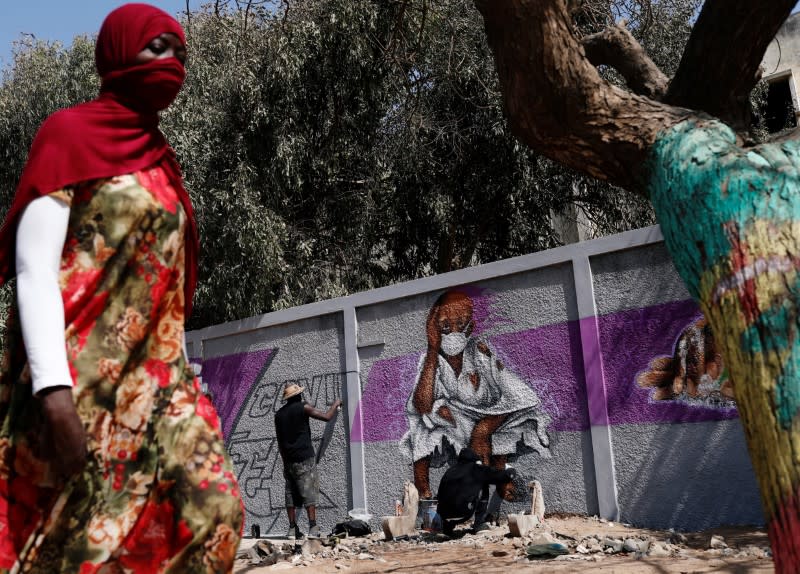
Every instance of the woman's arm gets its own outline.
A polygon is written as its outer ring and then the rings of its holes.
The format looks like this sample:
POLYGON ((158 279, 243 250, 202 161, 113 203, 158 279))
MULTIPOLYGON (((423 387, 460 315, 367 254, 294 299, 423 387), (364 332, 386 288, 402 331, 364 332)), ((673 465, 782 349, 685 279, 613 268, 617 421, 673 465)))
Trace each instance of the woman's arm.
POLYGON ((72 380, 66 354, 64 308, 58 281, 60 264, 69 218, 69 207, 57 199, 45 196, 32 201, 23 213, 18 226, 16 239, 17 297, 23 338, 31 371, 33 391, 41 402, 45 418, 45 427, 41 429, 43 442, 51 444, 52 462, 57 472, 67 476, 77 473, 85 466, 87 454, 86 435, 72 397, 72 380))
POLYGON ((48 387, 73 386, 68 365, 64 335, 65 331, 64 308, 58 281, 60 264, 68 224, 70 209, 66 204, 52 197, 46 196, 32 201, 23 213, 18 226, 16 246, 17 298, 23 337, 32 377, 34 395, 48 387))

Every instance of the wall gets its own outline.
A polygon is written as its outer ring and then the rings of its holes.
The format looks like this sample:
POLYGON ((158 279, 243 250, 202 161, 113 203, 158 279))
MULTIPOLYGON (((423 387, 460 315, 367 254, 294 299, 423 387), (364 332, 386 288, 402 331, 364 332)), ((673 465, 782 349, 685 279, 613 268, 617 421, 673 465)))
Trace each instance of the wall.
MULTIPOLYGON (((763 516, 730 385, 710 332, 680 281, 664 249, 657 226, 188 333, 189 352, 202 367, 202 377, 221 416, 226 439, 244 493, 248 525, 259 524, 262 533, 282 534, 288 525, 283 508, 282 465, 275 448, 273 414, 281 404, 279 393, 288 380, 307 387, 306 400, 323 407, 342 395, 347 407, 320 466, 322 501, 319 517, 323 531, 345 518, 347 509, 366 508, 375 517, 392 512, 405 480, 415 480, 421 489, 427 473, 432 492, 459 447, 470 444, 497 466, 507 462, 518 468, 519 480, 492 503, 504 513, 529 506, 526 484, 534 478, 542 481, 547 510, 596 514, 641 525, 695 529, 716 525, 763 523, 763 516), (433 407, 421 414, 413 397, 425 397, 425 361, 433 327, 462 320, 468 343, 458 357, 464 362, 460 378, 435 351, 429 359, 439 377, 431 380, 433 407)), ((317 443, 325 424, 312 422, 317 443)))
POLYGON ((787 79, 789 86, 796 115, 800 114, 800 99, 798 99, 797 83, 796 79, 800 76, 800 14, 792 14, 784 23, 768 47, 762 60, 763 76, 767 81, 773 81, 787 79))

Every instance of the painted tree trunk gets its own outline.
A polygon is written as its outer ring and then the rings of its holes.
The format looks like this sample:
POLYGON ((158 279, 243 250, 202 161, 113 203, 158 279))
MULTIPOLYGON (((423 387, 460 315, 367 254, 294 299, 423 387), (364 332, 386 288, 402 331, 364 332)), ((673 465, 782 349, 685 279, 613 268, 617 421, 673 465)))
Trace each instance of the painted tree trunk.
POLYGON ((722 346, 722 352, 731 374, 753 466, 759 482, 777 573, 800 573, 800 336, 800 141, 788 141, 744 149, 736 145, 734 133, 722 123, 685 121, 661 133, 652 149, 649 191, 671 255, 692 296, 699 302, 722 346))

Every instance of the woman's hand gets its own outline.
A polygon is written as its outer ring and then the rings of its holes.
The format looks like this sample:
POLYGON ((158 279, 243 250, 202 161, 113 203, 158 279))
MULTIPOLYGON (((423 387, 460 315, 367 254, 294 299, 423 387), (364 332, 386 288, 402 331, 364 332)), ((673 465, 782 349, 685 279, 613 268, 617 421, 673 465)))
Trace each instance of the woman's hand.
POLYGON ((51 461, 57 474, 68 477, 81 472, 85 466, 87 458, 87 447, 86 434, 81 420, 76 410, 70 387, 55 387, 41 391, 38 395, 41 401, 46 421, 46 440, 51 443, 48 451, 52 453, 51 461))

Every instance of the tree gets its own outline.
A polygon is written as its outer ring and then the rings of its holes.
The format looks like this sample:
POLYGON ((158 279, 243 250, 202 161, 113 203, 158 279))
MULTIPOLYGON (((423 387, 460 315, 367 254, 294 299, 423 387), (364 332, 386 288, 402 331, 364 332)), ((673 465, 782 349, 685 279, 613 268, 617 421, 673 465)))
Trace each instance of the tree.
POLYGON ((651 199, 676 267, 719 338, 733 380, 753 466, 760 485, 776 567, 779 572, 800 572, 800 393, 800 316, 798 312, 800 233, 800 145, 797 131, 776 141, 754 145, 748 133, 751 115, 749 96, 755 84, 765 49, 793 8, 796 0, 777 0, 767 3, 744 0, 706 0, 676 70, 670 81, 624 27, 614 24, 593 35, 580 37, 576 20, 586 16, 579 0, 476 0, 494 55, 509 122, 519 138, 540 153, 590 176, 624 186, 651 199), (596 66, 612 66, 626 79, 627 90, 603 80, 596 66))
MULTIPOLYGON (((162 118, 162 128, 177 151, 196 210, 201 234, 200 281, 190 326, 194 328, 543 249, 559 244, 550 214, 576 203, 596 224, 599 234, 637 227, 652 222, 650 203, 621 189, 568 170, 519 144, 504 120, 499 83, 479 17, 468 0, 382 2, 335 0, 295 0, 277 5, 261 2, 216 2, 185 17, 189 48, 188 78, 182 94, 162 118)), ((80 38, 68 48, 39 41, 21 42, 0 86, 0 205, 8 205, 35 131, 42 120, 56 109, 93 98, 97 89, 91 38, 80 38)), ((641 29, 642 35, 671 66, 666 43, 682 41, 675 31, 688 29, 687 6, 697 0, 675 0, 675 5, 641 29)))

